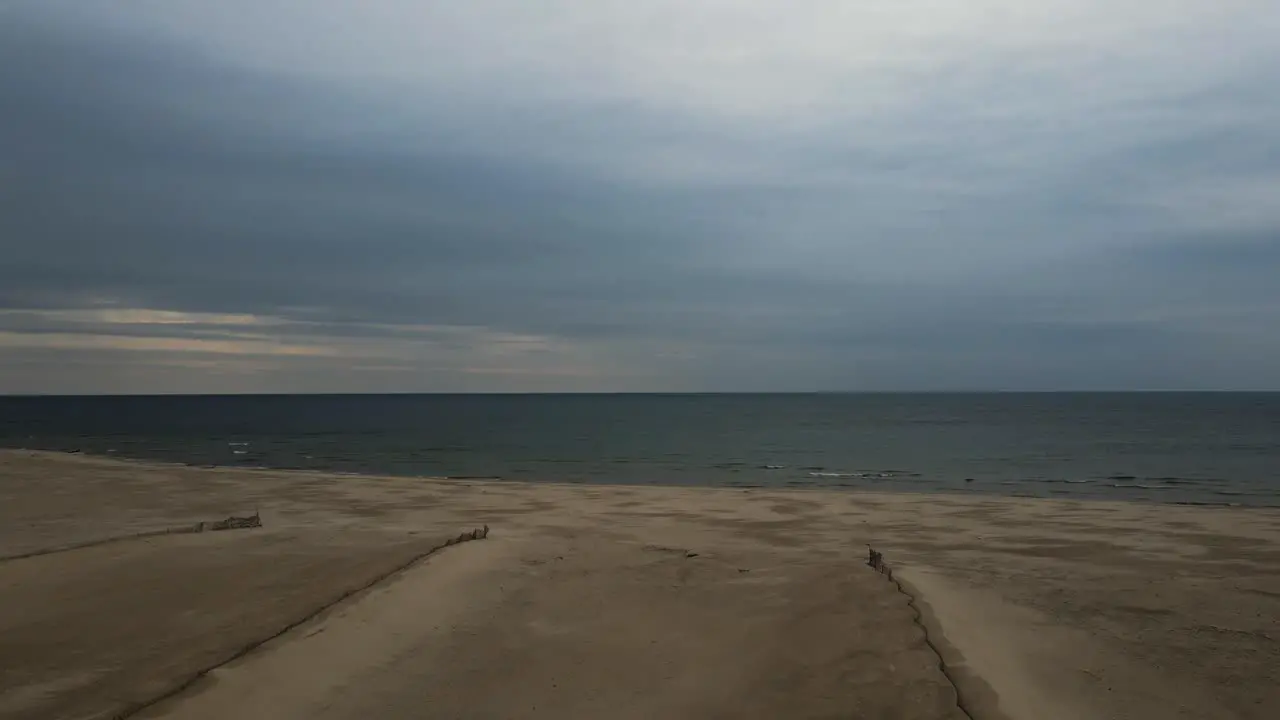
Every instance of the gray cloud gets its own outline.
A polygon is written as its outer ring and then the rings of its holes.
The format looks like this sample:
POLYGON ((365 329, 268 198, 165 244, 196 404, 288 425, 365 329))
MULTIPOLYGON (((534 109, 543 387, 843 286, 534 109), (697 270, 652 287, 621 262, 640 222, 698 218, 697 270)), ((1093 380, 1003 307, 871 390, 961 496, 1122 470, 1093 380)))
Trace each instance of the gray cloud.
POLYGON ((887 5, 866 30, 835 31, 836 4, 778 13, 779 3, 746 3, 741 10, 604 4, 536 17, 508 2, 444 5, 382 2, 357 15, 340 3, 262 3, 252 24, 236 8, 195 3, 17 3, 0 8, 0 244, 0 391, 145 391, 150 376, 159 390, 1071 389, 1280 387, 1280 154, 1280 55, 1268 38, 1280 17, 1266 2, 1184 3, 1182 21, 1151 20, 1141 4, 1050 3, 988 28, 940 1, 887 5))

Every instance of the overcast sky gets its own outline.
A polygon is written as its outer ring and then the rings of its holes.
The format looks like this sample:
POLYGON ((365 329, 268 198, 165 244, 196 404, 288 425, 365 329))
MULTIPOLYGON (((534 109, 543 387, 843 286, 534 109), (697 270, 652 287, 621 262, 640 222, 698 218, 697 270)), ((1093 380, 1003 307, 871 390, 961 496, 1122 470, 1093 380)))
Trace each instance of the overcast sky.
POLYGON ((423 391, 1280 389, 1280 5, 1273 0, 700 0, 437 0, 133 0, 0 0, 0 393, 423 391))

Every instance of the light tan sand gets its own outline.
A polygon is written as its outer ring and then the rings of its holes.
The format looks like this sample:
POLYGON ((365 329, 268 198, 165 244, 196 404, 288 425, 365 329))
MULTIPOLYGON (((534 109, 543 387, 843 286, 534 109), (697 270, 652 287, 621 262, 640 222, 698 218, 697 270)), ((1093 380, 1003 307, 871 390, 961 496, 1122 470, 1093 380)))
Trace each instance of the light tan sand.
POLYGON ((533 717, 781 717, 962 718, 952 689, 896 586, 864 568, 866 542, 875 544, 920 598, 926 622, 976 716, 1038 720, 1112 718, 1272 718, 1280 716, 1280 512, 1014 499, 818 492, 508 484, 184 468, 25 452, 0 452, 0 557, 261 508, 266 529, 144 539, 0 563, 0 718, 107 717, 168 687, 398 566, 444 536, 488 522, 492 538, 439 553, 276 639, 141 715, 178 718, 533 717))

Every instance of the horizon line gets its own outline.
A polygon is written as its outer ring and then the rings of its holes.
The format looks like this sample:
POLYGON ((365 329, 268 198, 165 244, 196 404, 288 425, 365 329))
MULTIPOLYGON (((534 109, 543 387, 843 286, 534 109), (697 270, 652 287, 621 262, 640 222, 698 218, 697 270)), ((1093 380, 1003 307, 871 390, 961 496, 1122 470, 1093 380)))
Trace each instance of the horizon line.
POLYGON ((361 392, 334 391, 328 392, 239 392, 221 393, 199 392, 109 393, 0 393, 0 399, 37 398, 115 398, 282 397, 417 397, 504 396, 508 397, 531 396, 763 396, 836 395, 1022 395, 1185 394, 1280 394, 1280 389, 1095 389, 1073 390, 976 390, 767 390, 745 391, 407 391, 361 392))

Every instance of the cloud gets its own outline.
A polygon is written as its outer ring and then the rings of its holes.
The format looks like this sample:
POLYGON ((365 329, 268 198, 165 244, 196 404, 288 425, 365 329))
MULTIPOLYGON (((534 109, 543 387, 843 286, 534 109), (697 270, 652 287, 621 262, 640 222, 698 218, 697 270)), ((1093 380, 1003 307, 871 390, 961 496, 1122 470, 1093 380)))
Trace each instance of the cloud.
POLYGON ((163 385, 174 390, 705 389, 1008 389, 1280 387, 1280 293, 1269 279, 1280 274, 1279 168, 1267 160, 1280 150, 1280 14, 1266 2, 877 2, 571 3, 265 2, 241 5, 168 2, 16 2, 0 9, 0 157, 0 392, 139 389, 147 378, 122 366, 164 366, 163 385), (209 363, 235 368, 214 378, 209 363))

